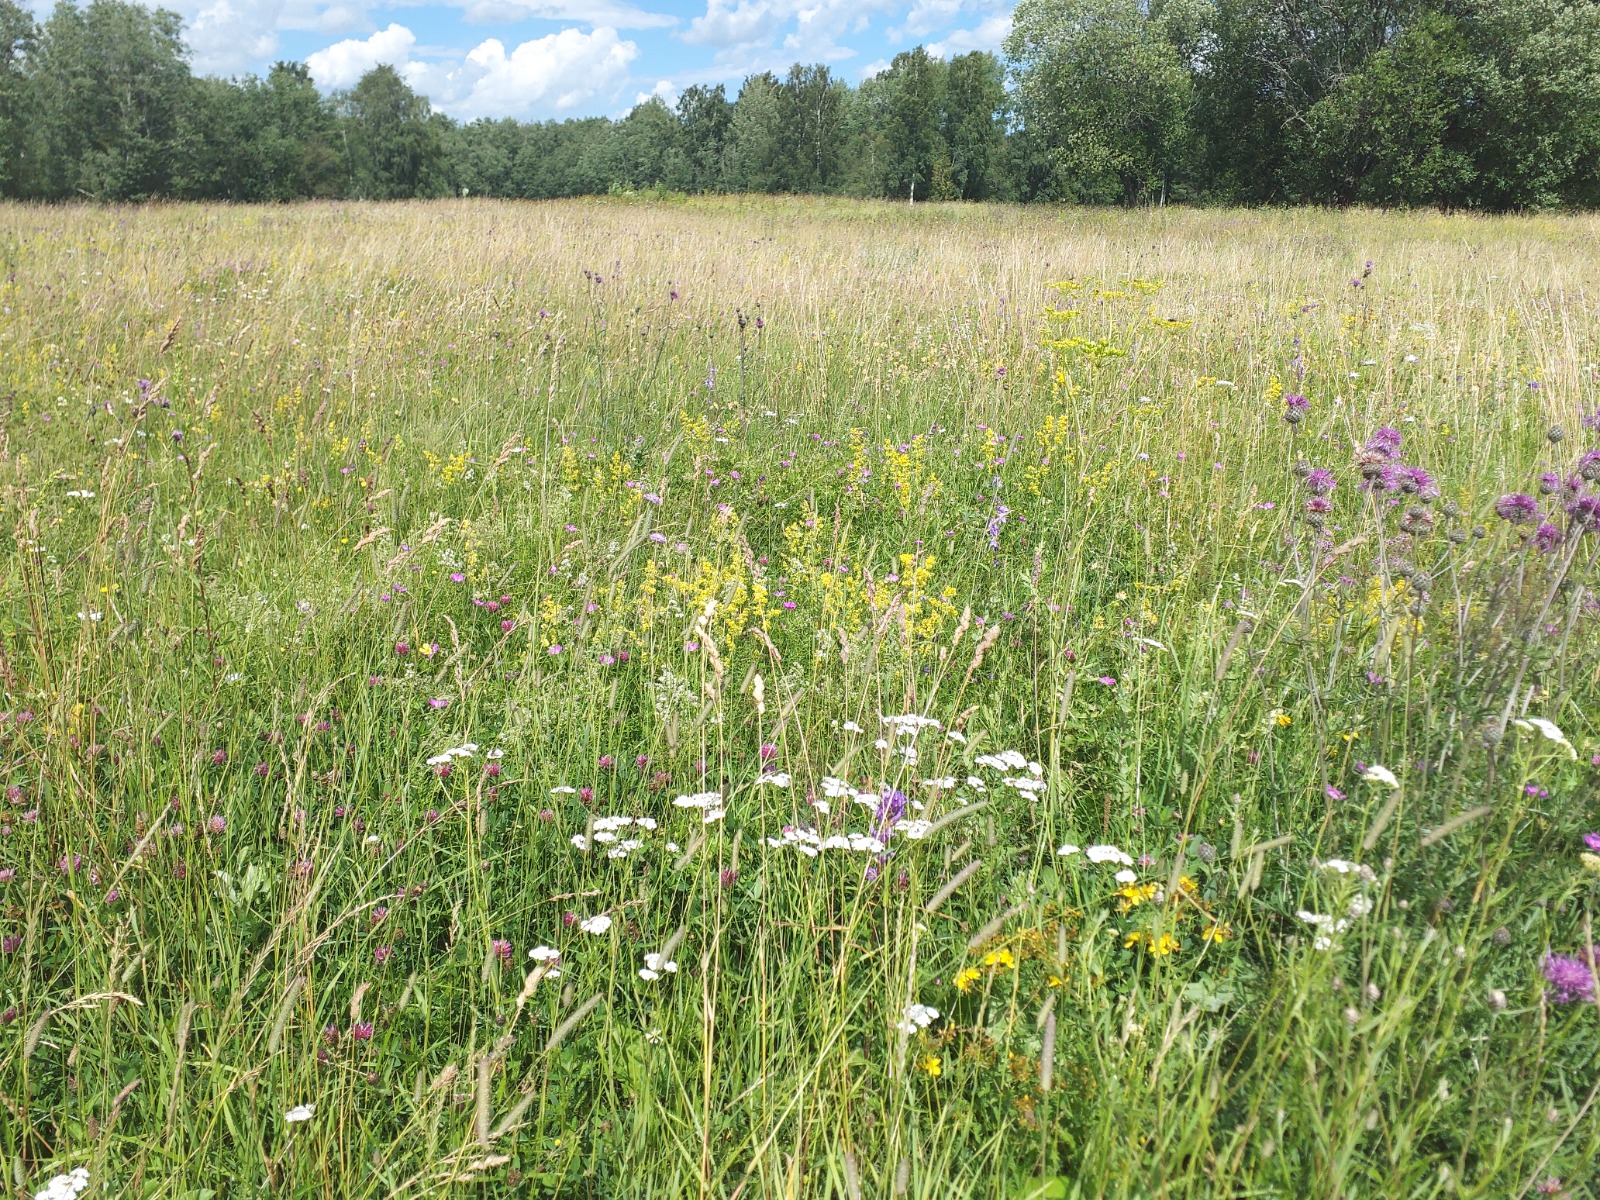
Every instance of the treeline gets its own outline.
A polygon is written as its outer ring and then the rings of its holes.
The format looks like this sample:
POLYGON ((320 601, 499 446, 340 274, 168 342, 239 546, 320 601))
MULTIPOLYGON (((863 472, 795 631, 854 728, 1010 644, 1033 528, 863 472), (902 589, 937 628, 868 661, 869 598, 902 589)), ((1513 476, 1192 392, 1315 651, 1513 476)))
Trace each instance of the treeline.
POLYGON ((622 119, 456 122, 437 112, 390 67, 377 67, 346 92, 322 95, 302 64, 277 63, 264 78, 198 78, 189 69, 179 16, 120 0, 62 3, 41 23, 13 0, 0 0, 0 196, 47 200, 172 198, 275 201, 307 197, 406 198, 462 194, 542 198, 653 188, 687 192, 808 192, 923 199, 1366 204, 1500 209, 1600 206, 1600 0, 1020 0, 1003 61, 982 51, 942 60, 917 47, 853 88, 820 65, 749 76, 731 97, 722 85, 689 87, 673 107, 653 98, 622 119))

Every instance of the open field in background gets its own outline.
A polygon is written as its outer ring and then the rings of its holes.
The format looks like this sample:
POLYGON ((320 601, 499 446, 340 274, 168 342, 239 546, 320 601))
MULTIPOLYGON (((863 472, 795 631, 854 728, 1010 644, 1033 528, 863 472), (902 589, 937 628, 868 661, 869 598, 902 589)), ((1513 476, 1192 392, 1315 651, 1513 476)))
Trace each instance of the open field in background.
POLYGON ((741 200, 4 211, 0 227, 0 570, 0 1170, 19 1197, 80 1166, 94 1195, 170 1197, 461 1195, 596 1197, 1594 1197, 1600 1038, 1592 950, 1600 826, 1596 565, 1600 374, 1600 220, 1165 211, 1125 213, 741 200))

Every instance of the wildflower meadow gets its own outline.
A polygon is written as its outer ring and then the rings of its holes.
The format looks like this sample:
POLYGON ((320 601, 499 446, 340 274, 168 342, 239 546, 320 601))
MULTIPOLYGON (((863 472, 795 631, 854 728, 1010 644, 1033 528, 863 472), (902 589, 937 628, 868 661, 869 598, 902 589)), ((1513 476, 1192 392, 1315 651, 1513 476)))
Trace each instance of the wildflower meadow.
POLYGON ((1104 211, 796 199, 792 198, 4 209, 0 229, 0 1186, 16 1197, 1083 1197, 1594 1198, 1600 1149, 1600 577, 1600 218, 1306 212, 1104 211))

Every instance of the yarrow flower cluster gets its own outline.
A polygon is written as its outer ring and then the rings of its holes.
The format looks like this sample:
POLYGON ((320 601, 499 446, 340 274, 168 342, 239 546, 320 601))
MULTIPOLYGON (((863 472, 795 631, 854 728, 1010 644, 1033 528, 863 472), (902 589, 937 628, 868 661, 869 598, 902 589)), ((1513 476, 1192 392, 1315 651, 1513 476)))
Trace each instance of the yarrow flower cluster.
POLYGON ((645 845, 643 839, 622 837, 619 831, 631 828, 650 833, 657 829, 658 823, 654 818, 617 815, 598 817, 592 824, 590 834, 576 834, 570 839, 573 847, 586 852, 598 845, 607 847, 606 856, 612 859, 622 859, 645 845))
POLYGON ((940 1017, 939 1009, 918 1003, 911 1003, 905 1007, 901 1020, 895 1023, 898 1031, 909 1035, 925 1029, 940 1017))
POLYGON ((703 824, 711 824, 723 818, 727 814, 721 792, 709 791, 699 793, 677 796, 673 802, 675 807, 701 810, 703 824))
POLYGON ((90 1179, 87 1168, 78 1167, 65 1174, 56 1176, 47 1183, 44 1188, 34 1194, 34 1200, 73 1200, 88 1188, 90 1179))

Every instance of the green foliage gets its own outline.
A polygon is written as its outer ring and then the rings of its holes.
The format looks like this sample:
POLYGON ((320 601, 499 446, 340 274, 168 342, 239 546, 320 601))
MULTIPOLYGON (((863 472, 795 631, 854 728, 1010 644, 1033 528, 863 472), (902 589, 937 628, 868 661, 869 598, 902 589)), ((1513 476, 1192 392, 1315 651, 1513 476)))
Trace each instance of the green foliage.
POLYGON ((392 66, 381 65, 368 72, 341 101, 346 120, 347 162, 350 193, 358 198, 381 199, 418 198, 446 194, 448 187, 442 125, 433 121, 428 100, 414 93, 392 66))

